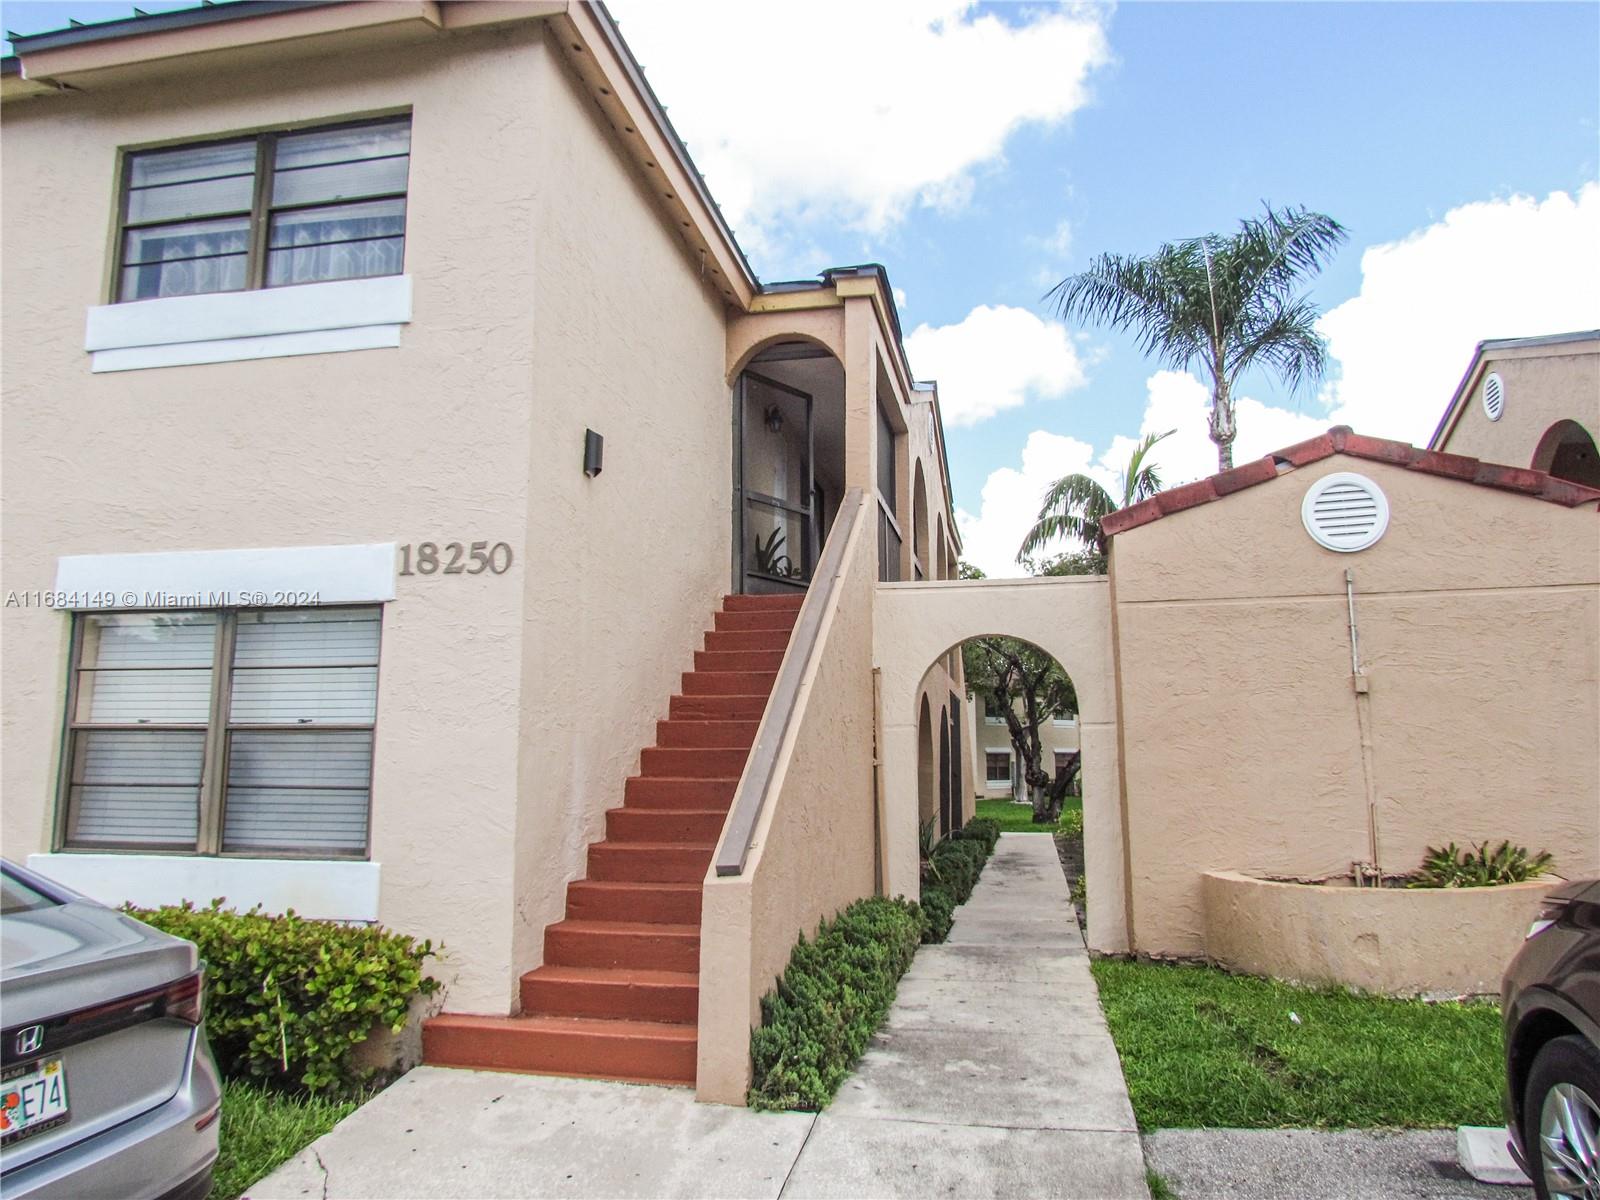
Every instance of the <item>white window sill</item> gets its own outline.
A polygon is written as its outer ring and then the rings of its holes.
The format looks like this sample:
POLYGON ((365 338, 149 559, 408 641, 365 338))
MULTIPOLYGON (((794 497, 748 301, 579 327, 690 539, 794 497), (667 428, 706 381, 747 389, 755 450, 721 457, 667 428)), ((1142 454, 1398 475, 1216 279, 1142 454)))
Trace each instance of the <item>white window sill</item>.
POLYGON ((92 356, 92 371, 105 372, 399 346, 401 328, 411 320, 412 295, 411 276, 398 275, 245 291, 174 297, 91 307, 86 317, 85 348, 92 356))
POLYGON ((109 906, 131 903, 145 908, 190 901, 203 908, 215 897, 225 897, 224 906, 242 911, 259 904, 266 913, 279 914, 290 908, 307 918, 372 923, 378 920, 380 863, 361 861, 227 858, 175 855, 109 854, 66 852, 28 855, 28 868, 109 906))

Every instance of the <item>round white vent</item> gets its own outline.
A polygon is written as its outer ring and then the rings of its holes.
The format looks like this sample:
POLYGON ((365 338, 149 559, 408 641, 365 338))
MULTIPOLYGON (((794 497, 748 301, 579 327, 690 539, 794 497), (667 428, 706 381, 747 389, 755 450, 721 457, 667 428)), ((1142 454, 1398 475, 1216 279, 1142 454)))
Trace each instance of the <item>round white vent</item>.
POLYGON ((1503 413, 1505 398, 1504 383, 1498 373, 1491 373, 1486 376, 1483 384, 1481 397, 1483 409, 1489 420, 1498 421, 1503 413))
POLYGON ((1302 520, 1307 531, 1318 544, 1337 552, 1356 552, 1372 546, 1384 535, 1389 519, 1389 506, 1385 495, 1374 481, 1360 474, 1349 472, 1335 472, 1320 479, 1307 491, 1302 504, 1302 520))

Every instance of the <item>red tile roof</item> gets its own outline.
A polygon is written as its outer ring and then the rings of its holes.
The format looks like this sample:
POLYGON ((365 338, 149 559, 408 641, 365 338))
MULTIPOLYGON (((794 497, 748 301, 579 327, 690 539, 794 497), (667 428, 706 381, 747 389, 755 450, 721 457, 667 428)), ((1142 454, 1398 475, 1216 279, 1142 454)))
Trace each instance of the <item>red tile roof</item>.
POLYGON ((1532 470, 1484 462, 1471 457, 1418 448, 1404 442, 1358 435, 1347 426, 1335 426, 1324 434, 1199 481, 1162 491, 1149 499, 1106 516, 1100 526, 1108 537, 1154 521, 1165 515, 1202 505, 1273 479, 1292 468, 1305 466, 1338 454, 1385 463, 1478 485, 1518 493, 1571 508, 1600 500, 1600 491, 1532 470))

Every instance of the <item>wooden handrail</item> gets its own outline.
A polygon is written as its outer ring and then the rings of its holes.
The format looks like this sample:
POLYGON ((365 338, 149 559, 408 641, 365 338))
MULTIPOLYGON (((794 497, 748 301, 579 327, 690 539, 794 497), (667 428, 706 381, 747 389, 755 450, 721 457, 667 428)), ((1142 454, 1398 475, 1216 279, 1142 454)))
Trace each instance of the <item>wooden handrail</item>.
POLYGON ((798 615, 789 646, 782 661, 747 766, 732 805, 726 832, 714 865, 719 878, 742 875, 754 832, 767 800, 778 758, 794 716, 800 685, 818 649, 818 638, 823 618, 843 572, 845 547, 864 508, 864 492, 853 487, 844 496, 817 568, 798 615))

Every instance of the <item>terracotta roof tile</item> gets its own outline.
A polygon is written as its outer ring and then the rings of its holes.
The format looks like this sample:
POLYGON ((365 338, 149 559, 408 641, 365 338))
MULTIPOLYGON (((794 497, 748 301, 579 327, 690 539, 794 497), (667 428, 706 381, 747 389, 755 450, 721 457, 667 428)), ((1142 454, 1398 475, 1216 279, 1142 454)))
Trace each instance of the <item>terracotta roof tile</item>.
POLYGON ((1335 426, 1326 433, 1207 478, 1162 492, 1150 499, 1108 515, 1100 524, 1107 537, 1150 523, 1162 516, 1192 508, 1276 478, 1290 468, 1306 466, 1340 453, 1359 459, 1383 462, 1434 475, 1529 496, 1568 507, 1600 501, 1600 491, 1553 477, 1546 473, 1506 465, 1483 462, 1475 458, 1419 448, 1403 442, 1355 434, 1348 426, 1335 426))

